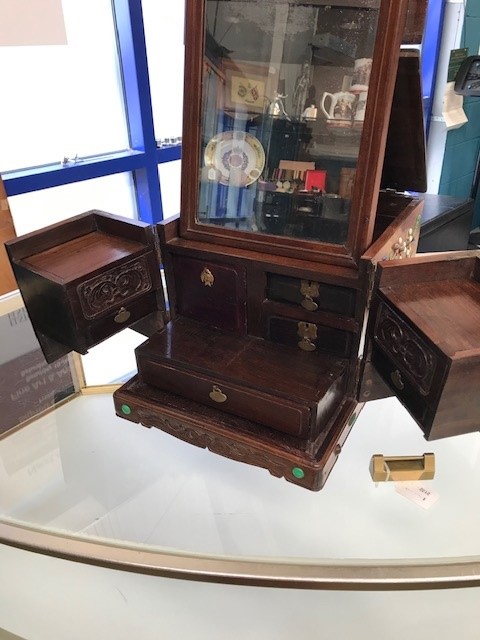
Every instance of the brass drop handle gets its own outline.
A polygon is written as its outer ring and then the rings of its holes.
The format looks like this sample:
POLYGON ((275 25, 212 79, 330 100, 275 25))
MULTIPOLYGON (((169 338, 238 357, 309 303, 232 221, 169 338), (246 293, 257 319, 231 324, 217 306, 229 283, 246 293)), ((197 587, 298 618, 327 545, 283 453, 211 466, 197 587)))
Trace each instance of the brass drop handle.
POLYGON ((212 391, 209 394, 210 399, 217 403, 223 403, 227 401, 227 395, 223 393, 221 389, 216 385, 213 385, 212 391))
POLYGON ((316 350, 316 345, 314 341, 318 338, 317 331, 317 327, 314 323, 300 322, 299 321, 297 334, 301 339, 297 344, 300 349, 304 351, 310 352, 316 350))
POLYGON ((302 340, 298 342, 298 347, 302 350, 308 352, 312 352, 316 350, 316 345, 311 340, 307 338, 303 338, 302 340))
POLYGON ((129 311, 128 311, 123 307, 121 307, 118 311, 114 317, 114 322, 121 324, 125 323, 129 319, 131 315, 129 311))
POLYGON ((312 281, 302 280, 301 283, 300 291, 304 298, 301 302, 302 307, 309 311, 315 311, 318 309, 318 305, 313 298, 318 298, 319 294, 319 284, 312 281))
POLYGON ((391 373, 390 377, 395 387, 400 390, 403 390, 405 386, 400 372, 399 373, 398 369, 391 373))
POLYGON ((306 296, 301 302, 301 306, 305 309, 312 312, 318 310, 318 305, 310 296, 306 296))
POLYGON ((214 283, 215 279, 215 278, 213 274, 209 269, 205 267, 202 271, 200 275, 200 279, 204 286, 207 287, 212 287, 214 283))

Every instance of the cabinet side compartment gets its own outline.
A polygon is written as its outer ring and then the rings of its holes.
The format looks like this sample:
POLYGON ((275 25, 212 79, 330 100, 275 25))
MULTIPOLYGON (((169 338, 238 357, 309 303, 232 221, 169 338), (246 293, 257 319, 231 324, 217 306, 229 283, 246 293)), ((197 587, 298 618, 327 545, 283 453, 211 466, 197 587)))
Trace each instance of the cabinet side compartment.
POLYGON ((75 330, 75 326, 67 296, 63 287, 14 263, 13 264, 14 272, 31 322, 44 353, 47 362, 52 362, 59 357, 58 345, 65 345, 65 350, 61 350, 61 356, 73 349, 85 355, 87 351, 85 342, 79 338, 75 330), (51 346, 48 340, 44 340, 46 336, 53 341, 51 346))

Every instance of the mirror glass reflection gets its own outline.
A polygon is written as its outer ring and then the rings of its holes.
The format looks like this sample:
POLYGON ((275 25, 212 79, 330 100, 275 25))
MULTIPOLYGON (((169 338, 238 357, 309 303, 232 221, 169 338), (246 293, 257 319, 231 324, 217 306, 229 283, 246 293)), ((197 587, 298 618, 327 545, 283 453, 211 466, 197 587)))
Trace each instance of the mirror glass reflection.
POLYGON ((378 14, 378 2, 374 0, 352 0, 340 2, 308 2, 207 0, 201 131, 198 222, 228 228, 342 244, 346 241, 357 162, 365 114, 378 14))

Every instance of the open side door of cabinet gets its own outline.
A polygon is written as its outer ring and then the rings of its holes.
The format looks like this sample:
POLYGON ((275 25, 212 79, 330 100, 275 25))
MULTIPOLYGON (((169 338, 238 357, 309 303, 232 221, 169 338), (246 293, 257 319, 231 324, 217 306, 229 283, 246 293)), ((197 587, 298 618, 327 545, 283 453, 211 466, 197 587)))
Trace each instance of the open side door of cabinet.
POLYGON ((397 396, 420 426, 428 440, 477 431, 480 425, 480 282, 480 251, 463 251, 418 256, 402 261, 383 261, 378 264, 367 332, 370 361, 393 394, 397 396))

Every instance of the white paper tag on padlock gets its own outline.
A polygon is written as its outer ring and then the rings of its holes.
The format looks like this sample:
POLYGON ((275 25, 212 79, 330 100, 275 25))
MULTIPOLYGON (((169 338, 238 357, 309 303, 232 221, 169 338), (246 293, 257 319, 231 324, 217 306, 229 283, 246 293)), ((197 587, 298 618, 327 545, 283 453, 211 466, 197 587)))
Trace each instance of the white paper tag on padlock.
POLYGON ((395 485, 395 491, 424 509, 429 509, 440 497, 438 493, 427 487, 421 482, 397 482, 395 485))

